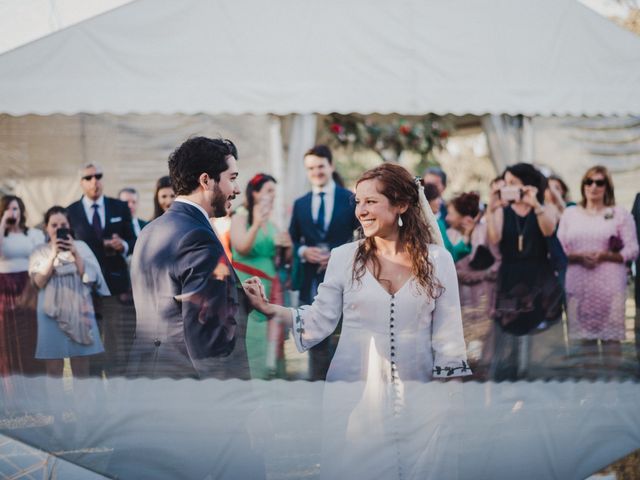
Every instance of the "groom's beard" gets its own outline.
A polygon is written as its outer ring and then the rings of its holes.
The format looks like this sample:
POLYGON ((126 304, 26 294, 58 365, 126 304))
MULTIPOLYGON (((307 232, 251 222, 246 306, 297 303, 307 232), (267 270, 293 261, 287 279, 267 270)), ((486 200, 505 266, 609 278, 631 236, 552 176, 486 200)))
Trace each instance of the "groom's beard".
MULTIPOLYGON (((213 214, 214 218, 225 217, 227 213, 226 205, 230 198, 222 193, 218 186, 214 184, 213 197, 211 203, 213 210, 213 214)), ((235 199, 235 196, 231 197, 235 199)))

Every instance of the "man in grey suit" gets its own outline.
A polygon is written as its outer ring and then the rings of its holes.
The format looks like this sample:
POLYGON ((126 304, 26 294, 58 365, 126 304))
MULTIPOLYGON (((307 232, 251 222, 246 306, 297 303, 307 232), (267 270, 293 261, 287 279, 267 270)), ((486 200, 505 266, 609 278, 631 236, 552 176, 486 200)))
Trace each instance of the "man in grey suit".
POLYGON ((209 218, 225 216, 233 198, 240 193, 236 180, 238 175, 236 146, 229 140, 195 137, 186 141, 171 154, 169 164, 171 181, 177 195, 176 200, 167 212, 146 226, 138 237, 131 264, 132 287, 137 319, 136 337, 127 371, 128 376, 191 378, 250 378, 245 346, 247 297, 210 223, 209 218))

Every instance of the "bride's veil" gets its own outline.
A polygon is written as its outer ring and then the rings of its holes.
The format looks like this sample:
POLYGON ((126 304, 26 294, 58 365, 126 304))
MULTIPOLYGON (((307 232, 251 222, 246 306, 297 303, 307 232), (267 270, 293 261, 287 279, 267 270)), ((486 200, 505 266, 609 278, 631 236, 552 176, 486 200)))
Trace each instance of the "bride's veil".
POLYGON ((433 240, 432 243, 441 246, 445 246, 441 232, 434 214, 426 198, 420 177, 416 177, 415 180, 418 190, 419 201, 422 213, 429 229, 433 240))

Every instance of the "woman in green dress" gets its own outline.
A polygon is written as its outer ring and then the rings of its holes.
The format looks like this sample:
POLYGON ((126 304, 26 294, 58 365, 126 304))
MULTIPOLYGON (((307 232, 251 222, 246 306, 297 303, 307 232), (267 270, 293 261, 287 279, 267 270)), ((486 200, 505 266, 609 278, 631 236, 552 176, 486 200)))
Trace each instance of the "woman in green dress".
MULTIPOLYGON (((287 233, 279 233, 275 225, 270 221, 276 190, 276 180, 270 175, 260 173, 254 176, 247 185, 245 203, 235 211, 232 217, 230 230, 233 265, 241 281, 257 275, 261 279, 265 289, 266 296, 277 303, 282 303, 282 291, 277 275, 276 257, 291 257, 291 241, 287 233)), ((267 322, 266 316, 254 310, 248 317, 246 340, 246 346, 252 378, 265 379, 277 377, 285 378, 285 370, 283 346, 284 342, 284 326, 271 322, 267 322)))

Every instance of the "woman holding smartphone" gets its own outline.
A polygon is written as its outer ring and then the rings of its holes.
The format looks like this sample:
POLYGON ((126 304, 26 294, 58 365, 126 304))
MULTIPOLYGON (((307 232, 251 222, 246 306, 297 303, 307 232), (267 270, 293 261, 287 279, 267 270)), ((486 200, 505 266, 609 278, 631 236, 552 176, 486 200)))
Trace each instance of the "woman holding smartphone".
MULTIPOLYGON (((276 180, 270 175, 259 173, 250 180, 246 189, 246 200, 244 205, 236 210, 231 221, 231 241, 233 260, 233 265, 242 281, 257 275, 264 284, 267 297, 272 297, 278 303, 282 303, 282 299, 274 298, 280 288, 277 276, 276 260, 285 261, 291 256, 291 242, 287 233, 278 233, 277 227, 270 220, 276 189, 276 180), (279 249, 283 255, 277 255, 279 249)), ((252 378, 266 379, 274 377, 285 378, 284 354, 284 328, 274 322, 267 322, 266 316, 254 310, 249 316, 246 337, 246 344, 252 378)))
POLYGON ((547 336, 563 335, 558 329, 562 311, 562 290, 548 256, 547 238, 554 234, 560 214, 553 205, 544 203, 544 192, 547 186, 546 178, 531 164, 520 163, 508 167, 500 180, 494 180, 486 213, 488 238, 491 243, 498 246, 502 260, 498 273, 497 290, 494 318, 498 326, 495 330, 495 349, 491 369, 493 379, 497 381, 546 376, 542 373, 536 372, 528 357, 535 358, 536 345, 531 335, 549 329, 547 336))
POLYGON ((34 250, 29 262, 29 273, 38 290, 37 313, 38 328, 36 357, 45 360, 47 373, 51 377, 62 378, 64 358, 70 358, 72 372, 75 377, 87 377, 89 372, 88 356, 100 353, 104 350, 97 327, 91 292, 95 289, 99 295, 110 295, 97 260, 91 250, 84 242, 73 239, 70 229, 66 210, 56 205, 47 211, 44 218, 45 228, 50 241, 34 250))
MULTIPOLYGON (((35 359, 36 331, 36 315, 32 308, 28 308, 36 294, 29 287, 28 268, 29 256, 37 246, 44 243, 44 236, 41 230, 27 228, 24 203, 18 196, 6 195, 0 201, 0 377, 6 377, 13 374, 35 375, 44 373, 44 365, 35 359)), ((1 384, 6 396, 13 395, 18 385, 5 378, 1 384)))

